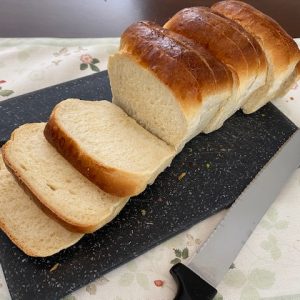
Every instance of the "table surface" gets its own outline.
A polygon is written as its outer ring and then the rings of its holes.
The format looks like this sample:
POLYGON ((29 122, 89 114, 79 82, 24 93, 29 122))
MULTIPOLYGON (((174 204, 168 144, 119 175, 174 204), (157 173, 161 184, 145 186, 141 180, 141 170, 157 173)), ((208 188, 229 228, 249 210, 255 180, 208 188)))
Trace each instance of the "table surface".
MULTIPOLYGON (((206 0, 191 0, 187 1, 179 0, 68 0, 29 0, 25 1, 15 0, 0 0, 0 37, 79 37, 83 38, 90 37, 110 37, 120 36, 121 32, 130 24, 138 20, 142 19, 155 21, 162 24, 176 12, 184 7, 201 5, 208 6, 218 1, 206 0)), ((300 0, 248 0, 246 1, 272 17, 279 22, 286 31, 293 37, 300 37, 300 21, 299 17, 300 7, 300 0)))

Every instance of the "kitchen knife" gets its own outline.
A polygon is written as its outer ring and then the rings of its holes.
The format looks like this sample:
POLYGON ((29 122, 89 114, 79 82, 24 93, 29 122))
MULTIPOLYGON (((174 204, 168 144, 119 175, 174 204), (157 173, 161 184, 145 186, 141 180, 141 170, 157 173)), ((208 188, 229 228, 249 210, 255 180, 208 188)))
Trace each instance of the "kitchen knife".
POLYGON ((280 191, 291 174, 300 164, 300 129, 298 129, 258 174, 238 198, 228 211, 226 215, 187 266, 180 263, 173 266, 170 271, 178 286, 176 300, 200 300, 213 299, 217 292, 216 288, 228 270, 241 249, 267 210, 276 198, 280 191))

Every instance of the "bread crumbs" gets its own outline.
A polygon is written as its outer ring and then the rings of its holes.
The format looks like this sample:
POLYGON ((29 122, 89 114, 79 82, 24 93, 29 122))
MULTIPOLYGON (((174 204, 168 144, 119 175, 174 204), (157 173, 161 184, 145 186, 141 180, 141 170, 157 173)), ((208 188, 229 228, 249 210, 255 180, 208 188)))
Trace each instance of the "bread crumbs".
POLYGON ((50 269, 50 272, 52 272, 56 270, 59 266, 61 264, 57 263, 50 269))
POLYGON ((178 180, 182 180, 186 175, 186 172, 181 173, 178 177, 178 180))

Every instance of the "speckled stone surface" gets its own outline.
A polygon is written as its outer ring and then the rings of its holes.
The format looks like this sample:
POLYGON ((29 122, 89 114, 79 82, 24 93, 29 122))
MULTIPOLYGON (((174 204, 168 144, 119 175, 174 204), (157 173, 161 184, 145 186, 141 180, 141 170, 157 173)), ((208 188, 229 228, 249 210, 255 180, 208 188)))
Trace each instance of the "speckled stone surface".
MULTIPOLYGON (((195 224, 231 204, 251 181, 259 171, 296 129, 294 125, 272 105, 269 104, 254 114, 248 116, 238 112, 226 122, 222 129, 208 135, 200 135, 187 144, 183 151, 174 159, 172 166, 159 176, 155 183, 139 196, 131 199, 117 218, 96 233, 86 236, 76 245, 56 255, 46 259, 30 258, 17 249, 0 230, 0 259, 12 298, 17 299, 58 299, 99 277, 103 274, 141 254, 158 244, 195 224), (49 270, 58 263, 58 267, 54 272, 49 270)), ((1 102, 0 107, 0 140, 6 140, 13 129, 19 125, 27 122, 46 121, 54 105, 65 98, 100 99, 110 99, 111 95, 106 71, 100 73, 1 102)))

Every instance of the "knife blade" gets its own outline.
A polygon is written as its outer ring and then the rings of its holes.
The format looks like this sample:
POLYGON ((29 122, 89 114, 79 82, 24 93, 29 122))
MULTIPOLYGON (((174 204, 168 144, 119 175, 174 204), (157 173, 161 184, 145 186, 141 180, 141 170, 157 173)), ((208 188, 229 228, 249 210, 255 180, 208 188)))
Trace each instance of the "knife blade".
POLYGON ((237 199, 231 207, 223 219, 187 266, 180 263, 173 266, 170 271, 178 286, 178 290, 175 300, 188 300, 211 299, 215 296, 217 292, 216 288, 229 269, 234 260, 261 219, 274 201, 289 177, 292 173, 300 164, 300 129, 298 129, 278 151, 252 181, 237 199))

